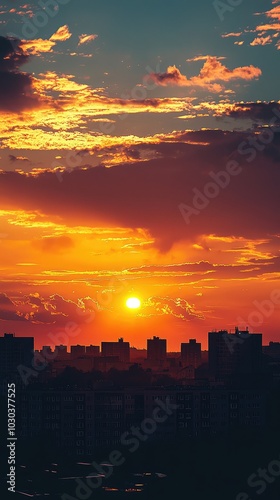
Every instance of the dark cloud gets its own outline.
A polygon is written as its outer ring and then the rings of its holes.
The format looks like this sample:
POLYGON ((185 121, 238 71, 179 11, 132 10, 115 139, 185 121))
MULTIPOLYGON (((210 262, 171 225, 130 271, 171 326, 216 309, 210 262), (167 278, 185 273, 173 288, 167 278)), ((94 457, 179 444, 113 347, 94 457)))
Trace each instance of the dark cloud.
POLYGON ((3 72, 16 71, 19 67, 28 62, 29 56, 23 52, 21 48, 19 47, 20 41, 14 38, 9 38, 0 36, 0 71, 3 72))
POLYGON ((15 303, 4 293, 0 293, 0 320, 9 321, 25 321, 25 318, 23 314, 19 312, 17 307, 15 303))
POLYGON ((9 155, 9 160, 12 162, 27 162, 30 160, 26 157, 17 156, 13 155, 9 155))
POLYGON ((32 76, 19 70, 22 65, 28 62, 29 56, 25 54, 19 46, 19 40, 7 38, 0 36, 0 110, 15 112, 20 111, 38 106, 38 98, 32 95, 32 76))
POLYGON ((25 296, 17 300, 13 300, 4 293, 0 293, 0 320, 11 321, 27 321, 34 324, 64 326, 67 322, 72 321, 78 324, 94 318, 95 312, 100 309, 98 303, 89 297, 79 299, 78 304, 59 295, 53 295, 49 297, 43 297, 36 293, 25 296))
POLYGON ((227 115, 236 119, 250 119, 257 122, 259 121, 265 124, 269 124, 272 126, 280 123, 280 103, 275 101, 269 102, 258 102, 236 103, 227 113, 227 115))
POLYGON ((79 168, 65 173, 59 177, 52 170, 30 175, 17 172, 5 172, 0 174, 0 195, 3 208, 16 207, 27 210, 38 210, 56 221, 58 216, 69 225, 114 226, 136 228, 146 228, 155 239, 157 248, 167 252, 176 241, 185 239, 191 241, 199 240, 202 235, 213 234, 225 236, 242 236, 248 239, 269 237, 279 233, 280 220, 279 199, 280 171, 270 153, 280 150, 279 133, 273 133, 269 144, 260 143, 260 133, 222 132, 206 131, 188 134, 184 133, 178 134, 177 141, 165 143, 163 137, 160 144, 149 145, 151 149, 163 153, 157 158, 143 162, 136 161, 107 168, 103 166, 85 169, 79 168), (220 187, 212 177, 225 170, 234 161, 238 174, 229 176, 225 188, 220 187), (187 222, 178 208, 183 205, 185 213, 195 208, 187 222), (183 137, 191 142, 196 144, 183 144, 183 137))
MULTIPOLYGON (((280 257, 273 257, 263 259, 257 258, 249 258, 242 264, 214 264, 207 261, 193 262, 188 262, 166 265, 144 265, 137 268, 128 268, 127 273, 134 275, 140 275, 144 279, 149 278, 154 279, 155 275, 158 281, 162 278, 165 282, 172 281, 176 278, 176 282, 184 282, 189 279, 190 281, 202 279, 203 276, 209 279, 228 279, 237 277, 242 278, 246 272, 246 278, 259 277, 267 273, 280 272, 280 257)), ((240 252, 248 250, 246 246, 238 249, 240 252)))

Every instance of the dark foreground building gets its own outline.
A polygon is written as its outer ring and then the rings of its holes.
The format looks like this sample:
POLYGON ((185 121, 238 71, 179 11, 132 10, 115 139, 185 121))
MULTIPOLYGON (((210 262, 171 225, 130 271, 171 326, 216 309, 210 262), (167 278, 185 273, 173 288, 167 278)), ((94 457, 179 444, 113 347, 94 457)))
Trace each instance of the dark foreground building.
POLYGON ((124 433, 130 433, 132 427, 147 425, 150 439, 167 440, 179 435, 198 437, 229 433, 233 428, 261 429, 265 420, 265 397, 262 391, 218 388, 191 388, 176 387, 172 388, 137 388, 94 390, 25 390, 19 401, 20 409, 20 422, 18 422, 21 438, 32 438, 43 435, 70 454, 83 455, 91 455, 96 449, 114 446, 120 442, 124 433), (155 432, 151 432, 154 416, 160 416, 161 423, 156 423, 155 432))
POLYGON ((0 381, 1 385, 0 387, 1 393, 6 394, 7 388, 7 384, 15 382, 21 384, 22 380, 20 373, 26 367, 32 368, 31 367, 34 354, 34 337, 16 337, 15 334, 9 333, 5 333, 3 337, 0 337, 0 381))
POLYGON ((262 372, 262 334, 252 334, 247 331, 240 331, 237 327, 232 335, 227 331, 209 332, 208 337, 209 361, 209 372, 217 379, 221 379, 233 375, 254 376, 262 372))

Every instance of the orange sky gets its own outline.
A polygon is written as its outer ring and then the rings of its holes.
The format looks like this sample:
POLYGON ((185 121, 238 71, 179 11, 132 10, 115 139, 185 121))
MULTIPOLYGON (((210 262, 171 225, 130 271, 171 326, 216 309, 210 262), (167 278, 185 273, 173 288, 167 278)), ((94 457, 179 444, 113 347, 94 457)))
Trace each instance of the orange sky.
POLYGON ((103 339, 114 339, 123 336, 136 346, 145 347, 145 339, 155 334, 167 337, 169 350, 178 350, 180 342, 195 337, 202 341, 206 349, 206 332, 214 328, 233 328, 237 325, 266 333, 266 339, 277 339, 277 326, 279 318, 279 304, 276 304, 277 294, 271 295, 277 288, 279 274, 273 244, 277 250, 277 240, 247 240, 243 237, 199 236, 196 243, 184 240, 176 243, 166 252, 161 252, 147 230, 121 227, 110 227, 71 226, 49 221, 48 217, 29 212, 16 210, 5 210, 0 212, 1 222, 1 282, 6 294, 1 299, 2 321, 5 331, 14 331, 19 334, 36 334, 37 345, 52 343, 49 334, 65 333, 65 326, 72 320, 80 331, 69 343, 99 343, 103 339), (129 311, 125 306, 125 299, 133 294, 142 300, 142 308, 136 311, 129 311), (260 312, 260 303, 265 300, 264 309, 260 312))

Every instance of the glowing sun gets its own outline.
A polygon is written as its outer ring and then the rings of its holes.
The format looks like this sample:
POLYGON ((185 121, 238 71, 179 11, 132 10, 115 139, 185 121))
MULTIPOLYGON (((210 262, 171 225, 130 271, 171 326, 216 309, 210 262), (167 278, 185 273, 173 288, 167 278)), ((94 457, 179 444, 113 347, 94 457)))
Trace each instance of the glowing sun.
POLYGON ((131 297, 126 300, 126 306, 130 309, 138 309, 141 305, 141 303, 139 299, 135 297, 131 297))

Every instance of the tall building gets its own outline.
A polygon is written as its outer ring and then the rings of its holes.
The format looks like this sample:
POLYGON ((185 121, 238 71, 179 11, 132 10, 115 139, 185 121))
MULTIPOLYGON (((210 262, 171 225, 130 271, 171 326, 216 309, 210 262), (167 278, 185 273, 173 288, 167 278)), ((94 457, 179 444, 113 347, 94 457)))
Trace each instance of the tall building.
POLYGON ((154 336, 153 339, 148 339, 147 342, 147 360, 157 362, 166 360, 167 354, 167 343, 166 339, 161 339, 158 337, 154 336))
POLYGON ((123 338, 119 338, 118 342, 102 342, 101 345, 101 356, 107 356, 105 357, 114 356, 118 356, 119 360, 119 361, 127 363, 131 362, 130 361, 130 346, 129 342, 124 342, 123 338))
POLYGON ((32 369, 32 362, 34 354, 34 337, 15 337, 15 334, 11 334, 5 333, 3 337, 0 337, 0 379, 3 384, 21 381, 20 373, 18 369, 20 367, 25 367, 28 369, 32 369))
POLYGON ((244 374, 244 375, 260 373, 262 369, 262 333, 251 334, 248 330, 240 331, 237 326, 234 334, 229 333, 225 330, 214 332, 209 332, 208 337, 209 361, 209 370, 211 374, 217 377, 225 377, 234 374, 244 374))
POLYGON ((190 339, 189 343, 182 343, 181 346, 181 361, 183 366, 192 366, 195 368, 199 367, 201 364, 201 343, 197 343, 195 339, 190 339))

